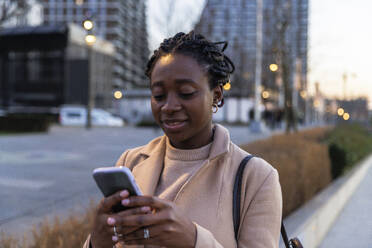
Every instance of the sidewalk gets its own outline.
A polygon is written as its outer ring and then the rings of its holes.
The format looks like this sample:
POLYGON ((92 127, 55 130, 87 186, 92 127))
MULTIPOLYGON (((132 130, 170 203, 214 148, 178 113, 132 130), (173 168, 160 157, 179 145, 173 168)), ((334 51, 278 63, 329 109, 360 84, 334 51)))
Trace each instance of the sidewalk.
POLYGON ((369 161, 370 165, 365 177, 347 203, 332 227, 329 231, 319 247, 322 248, 334 247, 341 248, 372 248, 372 160, 369 161))

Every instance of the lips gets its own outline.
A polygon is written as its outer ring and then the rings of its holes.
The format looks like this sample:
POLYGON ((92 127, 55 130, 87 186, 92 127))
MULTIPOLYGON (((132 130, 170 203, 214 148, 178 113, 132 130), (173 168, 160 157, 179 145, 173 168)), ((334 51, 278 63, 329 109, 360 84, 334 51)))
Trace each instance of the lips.
POLYGON ((186 124, 186 120, 174 119, 165 119, 167 120, 163 120, 162 123, 163 127, 169 131, 179 131, 183 129, 186 124))

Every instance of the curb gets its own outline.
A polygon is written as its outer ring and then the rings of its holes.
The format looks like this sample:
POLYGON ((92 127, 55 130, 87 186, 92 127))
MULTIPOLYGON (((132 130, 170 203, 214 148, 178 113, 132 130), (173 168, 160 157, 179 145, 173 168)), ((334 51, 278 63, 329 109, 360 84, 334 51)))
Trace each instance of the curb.
MULTIPOLYGON (((318 246, 325 237, 328 231, 331 227, 356 189, 364 178, 369 168, 372 167, 372 155, 369 156, 356 165, 349 173, 337 179, 326 188, 318 194, 311 200, 303 206, 287 217, 284 221, 287 231, 289 237, 299 237, 304 247, 309 248, 314 248, 318 246)), ((281 240, 280 247, 285 247, 283 242, 281 240)))

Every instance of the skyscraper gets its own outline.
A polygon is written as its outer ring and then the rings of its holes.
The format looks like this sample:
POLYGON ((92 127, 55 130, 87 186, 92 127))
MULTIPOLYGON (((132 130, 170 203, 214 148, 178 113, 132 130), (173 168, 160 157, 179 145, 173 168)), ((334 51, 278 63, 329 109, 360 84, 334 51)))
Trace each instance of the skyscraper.
POLYGON ((233 61, 236 67, 236 70, 234 74, 232 91, 238 91, 245 95, 251 94, 253 90, 255 67, 256 35, 256 1, 238 0, 223 1, 215 0, 209 0, 206 5, 202 13, 200 21, 196 26, 196 31, 201 33, 213 41, 228 41, 229 45, 226 52, 233 61))
MULTIPOLYGON (((278 64, 278 55, 281 49, 286 52, 290 58, 290 62, 289 69, 290 73, 289 82, 294 89, 293 94, 294 98, 294 102, 300 99, 299 93, 302 89, 306 89, 307 61, 308 17, 308 0, 263 0, 262 51, 262 88, 270 91, 270 96, 274 101, 279 102, 279 95, 281 83, 278 79, 278 72, 274 72, 269 68, 270 64, 278 64), (280 33, 283 32, 283 39, 285 46, 280 47, 280 33), (288 26, 283 29, 284 24, 288 26)), ((232 59, 236 66, 236 71, 232 79, 233 83, 232 91, 242 96, 253 96, 254 92, 256 53, 257 25, 257 1, 253 0, 230 0, 226 1, 214 0, 209 0, 204 9, 199 22, 196 26, 196 30, 214 41, 218 41, 225 40, 229 41, 229 47, 226 52, 232 59)))
POLYGON ((93 19, 94 25, 94 34, 112 42, 115 46, 116 50, 115 60, 113 68, 114 74, 114 79, 113 86, 120 89, 146 85, 147 80, 144 74, 144 68, 149 54, 146 27, 145 0, 70 0, 43 0, 44 14, 44 24, 57 24, 73 22, 81 25, 85 18, 93 19))

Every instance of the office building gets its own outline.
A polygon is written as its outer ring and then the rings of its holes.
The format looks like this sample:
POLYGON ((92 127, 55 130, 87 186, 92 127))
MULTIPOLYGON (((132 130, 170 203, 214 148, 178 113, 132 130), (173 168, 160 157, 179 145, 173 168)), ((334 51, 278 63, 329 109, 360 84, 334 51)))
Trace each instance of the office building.
POLYGON ((84 40, 85 31, 81 26, 71 24, 67 25, 22 27, 8 28, 0 30, 0 108, 8 113, 26 113, 33 114, 37 113, 58 114, 60 105, 69 104, 87 105, 89 90, 94 100, 95 106, 99 108, 111 109, 113 100, 111 83, 112 79, 112 66, 114 58, 115 49, 112 43, 98 38, 93 46, 87 50, 84 40))
MULTIPOLYGON (((278 76, 279 71, 273 72, 270 68, 270 64, 278 64, 278 54, 280 47, 280 25, 284 24, 283 17, 288 17, 288 26, 285 33, 285 48, 289 55, 290 59, 289 69, 290 73, 289 81, 293 89, 293 101, 297 108, 305 108, 305 102, 300 95, 301 91, 306 90, 307 66, 308 13, 308 0, 262 0, 263 6, 262 15, 263 19, 262 26, 262 64, 261 85, 262 91, 268 91, 270 97, 265 101, 273 101, 276 105, 283 106, 283 84, 278 76)), ((257 25, 257 1, 253 0, 231 0, 227 1, 213 0, 209 0, 206 5, 202 13, 200 20, 195 29, 213 41, 220 41, 227 40, 230 44, 226 51, 233 61, 236 67, 236 70, 232 79, 232 87, 231 94, 246 97, 254 97, 255 86, 257 25)), ((302 97, 306 96, 303 92, 302 97)))
POLYGON ((147 80, 144 74, 144 68, 149 56, 146 26, 145 0, 46 0, 42 0, 44 9, 44 23, 48 25, 57 25, 72 22, 81 25, 84 20, 88 18, 93 20, 94 26, 93 33, 98 36, 113 43, 116 49, 115 62, 113 67, 114 73, 114 77, 113 88, 126 89, 138 86, 147 86, 147 80))

